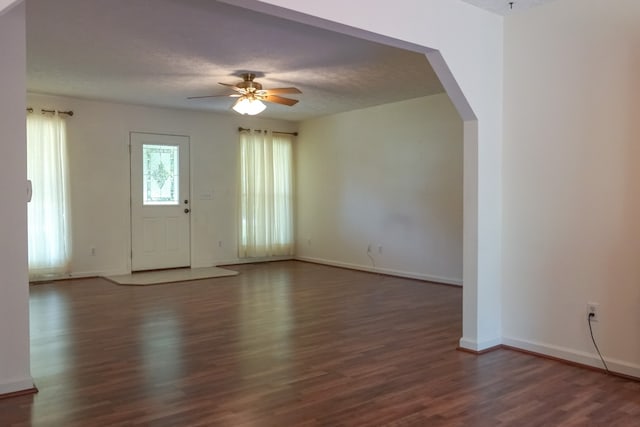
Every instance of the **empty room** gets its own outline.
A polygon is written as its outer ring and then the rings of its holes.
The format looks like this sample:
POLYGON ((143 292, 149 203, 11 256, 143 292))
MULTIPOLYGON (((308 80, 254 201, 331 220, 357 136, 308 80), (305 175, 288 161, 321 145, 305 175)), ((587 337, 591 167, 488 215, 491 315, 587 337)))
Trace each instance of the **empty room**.
POLYGON ((628 0, 614 7, 604 0, 335 2, 170 0, 127 2, 17 0, 0 2, 0 138, 3 205, 0 303, 0 425, 631 425, 640 413, 640 276, 635 259, 639 240, 636 166, 640 84, 640 3, 628 0))

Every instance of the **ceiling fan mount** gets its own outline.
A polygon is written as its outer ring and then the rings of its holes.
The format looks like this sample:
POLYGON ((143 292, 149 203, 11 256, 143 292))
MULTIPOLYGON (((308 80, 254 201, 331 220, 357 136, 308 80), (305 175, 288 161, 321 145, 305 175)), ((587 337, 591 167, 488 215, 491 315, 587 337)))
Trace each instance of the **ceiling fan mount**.
POLYGON ((253 92, 262 90, 262 84, 254 81, 256 75, 253 73, 244 73, 240 75, 242 76, 243 81, 235 85, 235 87, 242 88, 248 91, 252 91, 253 92))

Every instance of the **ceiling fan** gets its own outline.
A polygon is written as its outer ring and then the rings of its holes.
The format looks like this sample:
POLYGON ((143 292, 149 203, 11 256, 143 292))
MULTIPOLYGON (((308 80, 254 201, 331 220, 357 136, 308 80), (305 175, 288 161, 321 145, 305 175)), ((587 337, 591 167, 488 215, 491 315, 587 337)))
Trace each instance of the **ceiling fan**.
POLYGON ((261 84, 253 79, 257 76, 253 73, 245 73, 241 75, 243 80, 235 85, 226 83, 218 83, 224 86, 231 88, 235 93, 224 95, 215 95, 188 97, 188 99, 199 99, 217 97, 232 97, 238 99, 232 108, 240 114, 245 114, 254 115, 263 111, 267 107, 261 102, 264 101, 289 106, 295 105, 299 100, 278 96, 278 94, 302 94, 300 90, 294 87, 267 89, 263 89, 261 84))

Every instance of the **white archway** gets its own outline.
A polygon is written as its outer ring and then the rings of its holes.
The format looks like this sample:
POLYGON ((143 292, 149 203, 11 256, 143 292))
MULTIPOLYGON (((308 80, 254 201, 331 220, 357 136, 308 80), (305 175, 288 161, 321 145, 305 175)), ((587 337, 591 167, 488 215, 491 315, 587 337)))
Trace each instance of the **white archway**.
MULTIPOLYGON (((442 38, 442 34, 433 34, 438 30, 444 33, 455 30, 455 25, 450 29, 445 26, 444 17, 458 18, 455 8, 468 12, 463 18, 473 20, 475 26, 482 26, 486 17, 488 24, 500 26, 496 34, 489 32, 489 39, 496 42, 486 46, 486 52, 493 55, 471 57, 470 61, 487 59, 498 53, 499 64, 494 65, 499 71, 495 76, 479 74, 500 90, 502 76, 501 61, 502 43, 501 20, 493 20, 493 16, 461 2, 434 0, 427 2, 420 0, 405 0, 383 5, 378 2, 374 5, 346 4, 337 0, 311 5, 289 0, 220 0, 227 3, 286 19, 390 46, 425 54, 464 122, 464 188, 463 263, 463 335, 460 340, 460 347, 470 351, 479 352, 501 344, 501 285, 500 281, 501 257, 501 235, 500 218, 501 214, 500 147, 501 139, 502 101, 501 92, 495 96, 494 107, 486 121, 479 122, 478 117, 440 51, 433 47, 414 43, 363 29, 371 26, 372 13, 380 14, 380 23, 389 30, 393 30, 393 17, 385 15, 385 5, 391 15, 401 13, 401 19, 396 24, 411 28, 409 20, 415 19, 433 39, 442 38), (361 29, 320 17, 339 17, 341 22, 351 20, 366 23, 361 29), (436 30, 428 28, 425 17, 429 17, 437 26, 436 30), (497 167, 493 169, 486 167, 493 163, 497 167), (428 14, 430 10, 435 12, 434 16, 428 14), (404 13, 413 9, 414 14, 404 13)), ((453 47, 459 49, 461 54, 473 47, 456 40, 453 47)), ((484 90, 480 77, 480 86, 472 89, 484 90)), ((472 29, 467 36, 475 37, 472 29)))

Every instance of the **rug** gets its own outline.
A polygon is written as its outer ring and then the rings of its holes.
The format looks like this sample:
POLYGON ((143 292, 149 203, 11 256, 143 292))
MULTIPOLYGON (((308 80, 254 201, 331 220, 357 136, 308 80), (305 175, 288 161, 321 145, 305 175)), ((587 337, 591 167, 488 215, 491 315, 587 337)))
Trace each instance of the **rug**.
POLYGON ((136 272, 131 274, 112 276, 105 276, 104 278, 119 285, 144 286, 179 282, 212 278, 231 276, 236 276, 238 272, 217 267, 209 267, 205 268, 185 268, 140 272, 136 272))

